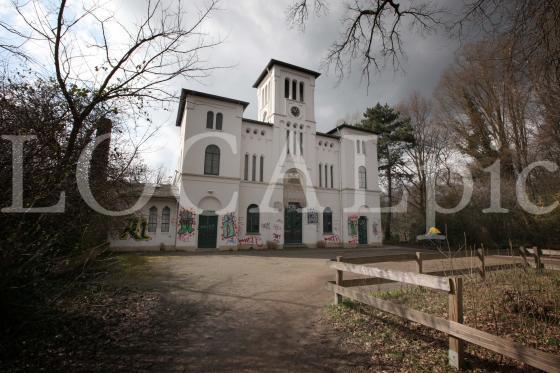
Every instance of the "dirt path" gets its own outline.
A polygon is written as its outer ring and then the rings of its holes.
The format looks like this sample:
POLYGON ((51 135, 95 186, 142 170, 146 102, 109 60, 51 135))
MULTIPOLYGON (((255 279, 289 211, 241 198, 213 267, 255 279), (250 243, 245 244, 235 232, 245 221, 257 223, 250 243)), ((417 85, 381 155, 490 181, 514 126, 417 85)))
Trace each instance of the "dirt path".
MULTIPOLYGON (((145 286, 160 289, 170 305, 162 326, 167 335, 156 335, 154 341, 158 346, 157 358, 139 353, 134 359, 147 359, 146 364, 136 360, 140 367, 150 365, 156 370, 181 371, 357 371, 370 369, 370 358, 365 354, 351 351, 340 345, 340 338, 328 329, 324 320, 325 307, 332 301, 332 293, 325 290, 325 283, 333 277, 333 271, 327 268, 325 260, 338 255, 357 256, 386 254, 389 249, 361 249, 349 251, 331 250, 279 251, 239 253, 156 254, 142 255, 140 263, 135 265, 135 271, 146 274, 141 282, 145 286)), ((391 253, 407 252, 407 249, 390 248, 391 253)), ((133 259, 124 254, 123 258, 133 259)))

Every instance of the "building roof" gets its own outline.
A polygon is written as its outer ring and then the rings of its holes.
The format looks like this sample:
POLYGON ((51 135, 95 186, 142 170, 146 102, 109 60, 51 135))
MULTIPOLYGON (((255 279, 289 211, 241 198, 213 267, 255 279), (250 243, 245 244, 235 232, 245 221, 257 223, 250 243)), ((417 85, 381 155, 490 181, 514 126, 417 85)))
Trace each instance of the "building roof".
MULTIPOLYGON (((169 184, 159 184, 154 186, 154 191, 150 198, 179 198, 179 190, 177 186, 169 184)), ((130 183, 127 189, 122 192, 122 194, 130 196, 139 196, 145 188, 146 184, 144 183, 130 183)))
POLYGON ((247 118, 242 118, 242 122, 245 122, 253 124, 268 126, 272 127, 274 125, 271 123, 265 122, 251 119, 247 118))
POLYGON ((341 137, 337 135, 324 133, 320 132, 316 132, 316 136, 328 137, 331 138, 339 140, 340 138, 341 137))
POLYGON ((344 123, 342 124, 337 126, 333 129, 327 132, 328 135, 331 135, 339 130, 346 128, 359 131, 366 132, 372 134, 376 134, 374 131, 364 128, 351 125, 344 123))
POLYGON ((244 110, 250 103, 243 101, 239 100, 225 97, 211 94, 193 90, 187 89, 182 89, 176 121, 176 126, 181 126, 181 122, 184 111, 187 96, 189 95, 212 99, 226 102, 235 104, 242 105, 244 110))
POLYGON ((253 86, 253 88, 257 88, 258 86, 273 66, 276 65, 284 67, 312 75, 316 78, 320 76, 321 74, 315 71, 304 68, 291 64, 282 61, 271 59, 265 68, 261 73, 256 81, 253 86))

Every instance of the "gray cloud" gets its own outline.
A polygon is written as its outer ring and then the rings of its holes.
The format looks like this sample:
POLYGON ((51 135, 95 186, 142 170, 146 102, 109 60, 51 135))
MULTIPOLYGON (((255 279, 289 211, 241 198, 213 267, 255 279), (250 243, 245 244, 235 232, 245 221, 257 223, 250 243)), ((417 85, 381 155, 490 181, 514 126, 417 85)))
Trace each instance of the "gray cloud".
MULTIPOLYGON (((378 102, 394 105, 405 99, 414 91, 429 96, 438 83, 441 73, 453 61, 458 44, 441 33, 423 36, 404 29, 403 34, 407 57, 402 63, 404 71, 394 73, 391 66, 373 76, 368 89, 358 66, 340 82, 332 72, 321 71, 321 64, 331 43, 337 38, 341 30, 340 21, 344 11, 342 2, 333 2, 326 16, 310 19, 305 32, 288 26, 284 12, 292 0, 270 1, 238 0, 222 2, 220 10, 206 27, 207 33, 224 38, 224 43, 213 49, 206 57, 212 65, 233 65, 231 69, 215 70, 210 77, 200 81, 176 81, 173 89, 188 88, 248 101, 250 105, 245 112, 245 117, 256 118, 256 90, 251 86, 270 58, 274 58, 323 72, 316 85, 316 113, 318 130, 326 131, 334 127, 339 119, 356 118, 368 107, 378 102)), ((155 113, 155 120, 166 120, 155 142, 155 149, 160 149, 144 156, 153 167, 163 163, 170 170, 175 170, 178 151, 178 131, 174 127, 173 117, 177 107, 171 107, 172 116, 155 113)))

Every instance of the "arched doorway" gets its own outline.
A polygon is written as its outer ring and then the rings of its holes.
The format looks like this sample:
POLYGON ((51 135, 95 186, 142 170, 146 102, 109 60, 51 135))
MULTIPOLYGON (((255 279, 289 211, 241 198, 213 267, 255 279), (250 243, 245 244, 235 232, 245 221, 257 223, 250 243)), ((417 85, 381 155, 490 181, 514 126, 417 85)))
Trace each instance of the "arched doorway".
POLYGON ((218 217, 214 210, 204 210, 202 214, 199 216, 198 239, 198 248, 216 248, 217 242, 217 237, 218 217))
POLYGON ((358 220, 358 243, 361 245, 367 245, 368 241, 367 232, 367 224, 368 220, 366 216, 360 216, 358 220))
POLYGON ((284 243, 288 245, 301 244, 303 241, 303 229, 302 208, 306 206, 305 194, 303 187, 303 175, 296 169, 290 169, 285 173, 284 178, 283 198, 284 206, 284 243))
POLYGON ((198 207, 204 211, 199 215, 198 234, 198 248, 217 248, 218 224, 218 216, 215 212, 221 209, 221 204, 219 200, 208 195, 199 202, 198 207))

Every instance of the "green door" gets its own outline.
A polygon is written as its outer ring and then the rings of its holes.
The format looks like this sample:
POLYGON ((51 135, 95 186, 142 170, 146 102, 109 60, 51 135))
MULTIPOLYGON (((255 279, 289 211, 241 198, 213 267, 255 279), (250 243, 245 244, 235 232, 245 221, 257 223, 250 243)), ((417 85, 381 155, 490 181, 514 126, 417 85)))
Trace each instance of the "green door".
POLYGON ((217 240, 217 233, 218 217, 212 212, 205 212, 199 216, 198 244, 198 248, 216 248, 217 240))
POLYGON ((286 244, 297 244, 302 243, 302 218, 301 207, 299 203, 288 203, 288 206, 285 210, 285 225, 284 223, 285 231, 284 240, 286 244))
POLYGON ((367 234, 367 217, 363 216, 360 216, 358 220, 358 243, 361 245, 365 245, 368 243, 367 234))

